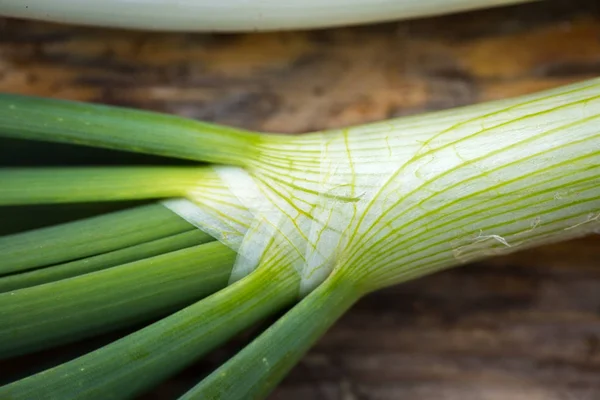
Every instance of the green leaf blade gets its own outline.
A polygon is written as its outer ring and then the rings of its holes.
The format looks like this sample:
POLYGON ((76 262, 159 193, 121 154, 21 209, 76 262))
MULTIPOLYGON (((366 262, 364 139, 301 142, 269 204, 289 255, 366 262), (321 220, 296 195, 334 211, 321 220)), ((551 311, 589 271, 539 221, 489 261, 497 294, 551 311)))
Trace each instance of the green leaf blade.
POLYGON ((254 152, 253 146, 260 138, 256 133, 192 120, 171 115, 110 106, 11 94, 0 94, 0 136, 22 139, 50 141, 116 149, 198 161, 240 165, 243 159, 254 152))
POLYGON ((21 233, 0 237, 0 253, 3 257, 0 261, 0 275, 23 271, 39 267, 60 263, 111 251, 195 229, 192 225, 160 204, 151 204, 134 208, 58 225, 21 233))
POLYGON ((274 274, 272 270, 259 270, 246 278, 162 320, 95 351, 66 363, 10 384, 0 387, 0 397, 15 400, 37 398, 41 400, 68 399, 97 400, 130 398, 180 370, 199 357, 250 325, 294 301, 298 290, 298 277, 293 273, 274 274))
POLYGON ((157 316, 197 300, 226 286, 235 258, 234 252, 217 242, 213 242, 69 279, 6 293, 0 294, 0 320, 4 322, 0 327, 0 359, 33 351, 126 326, 157 316))
POLYGON ((48 267, 42 268, 27 272, 0 277, 0 293, 26 288, 77 276, 96 271, 156 256, 178 250, 214 241, 212 237, 197 229, 156 240, 102 254, 48 267))

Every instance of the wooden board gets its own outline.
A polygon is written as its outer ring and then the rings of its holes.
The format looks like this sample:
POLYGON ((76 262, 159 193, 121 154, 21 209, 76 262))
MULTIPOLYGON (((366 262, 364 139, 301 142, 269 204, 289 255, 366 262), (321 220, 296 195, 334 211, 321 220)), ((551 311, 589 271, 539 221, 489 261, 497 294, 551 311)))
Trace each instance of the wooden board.
MULTIPOLYGON (((169 34, 84 28, 0 19, 0 91, 100 102, 162 111, 254 129, 294 133, 360 123, 523 94, 600 75, 600 2, 593 0, 551 1, 444 17, 342 29, 243 35, 169 34)), ((592 400, 600 398, 600 237, 596 236, 559 245, 537 249, 449 271, 373 294, 356 305, 319 343, 271 396, 273 400, 317 399, 364 400, 418 399, 423 400, 592 400)), ((237 348, 237 341, 157 388, 143 399, 167 399, 180 393, 237 348)))

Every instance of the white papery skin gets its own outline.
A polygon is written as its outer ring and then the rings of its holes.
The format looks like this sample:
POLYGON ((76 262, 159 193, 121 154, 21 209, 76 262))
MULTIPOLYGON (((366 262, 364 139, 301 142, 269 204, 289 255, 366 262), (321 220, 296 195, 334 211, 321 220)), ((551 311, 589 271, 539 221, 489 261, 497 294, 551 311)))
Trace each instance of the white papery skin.
POLYGON ((232 280, 241 278, 262 264, 275 264, 296 269, 301 278, 300 295, 310 292, 332 273, 343 273, 372 290, 466 262, 539 244, 583 235, 600 228, 600 83, 599 79, 529 96, 347 129, 292 137, 267 136, 257 149, 259 156, 245 168, 215 167, 215 180, 219 185, 218 195, 200 187, 189 195, 203 213, 194 222, 239 253, 232 280))
POLYGON ((177 31, 219 31, 223 32, 276 30, 306 28, 320 28, 436 15, 468 10, 535 1, 531 0, 221 0, 217 1, 211 0, 0 0, 0 15, 5 16, 98 26, 177 31))

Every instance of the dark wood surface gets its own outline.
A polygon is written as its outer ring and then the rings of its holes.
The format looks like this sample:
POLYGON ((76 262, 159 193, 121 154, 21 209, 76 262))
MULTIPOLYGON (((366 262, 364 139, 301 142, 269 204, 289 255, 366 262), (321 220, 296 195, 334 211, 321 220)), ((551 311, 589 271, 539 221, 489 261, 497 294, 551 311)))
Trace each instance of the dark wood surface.
MULTIPOLYGON (((333 30, 241 35, 173 34, 94 29, 0 19, 0 91, 100 102, 169 112, 254 129, 294 133, 353 124, 522 94, 600 75, 600 2, 593 0, 551 1, 444 17, 333 30)), ((532 250, 438 274, 372 294, 357 304, 315 347, 271 396, 273 400, 319 399, 344 400, 408 399, 431 400, 600 400, 600 235, 571 242, 532 250)), ((173 398, 240 345, 234 343, 156 389, 144 399, 173 398)))

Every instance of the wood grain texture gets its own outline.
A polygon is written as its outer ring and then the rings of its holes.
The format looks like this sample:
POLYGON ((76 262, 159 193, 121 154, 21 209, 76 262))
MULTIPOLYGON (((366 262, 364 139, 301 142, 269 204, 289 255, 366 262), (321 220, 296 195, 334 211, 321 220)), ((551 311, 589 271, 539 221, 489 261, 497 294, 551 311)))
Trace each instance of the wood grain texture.
MULTIPOLYGON (((540 3, 413 21, 318 31, 236 35, 168 34, 83 28, 0 19, 0 91, 82 100, 157 110, 253 129, 293 133, 360 123, 528 93, 600 75, 600 3, 595 0, 549 0, 540 3)), ((591 400, 600 399, 600 236, 527 251, 450 271, 375 293, 362 300, 325 336, 275 392, 270 399, 375 400, 409 399, 430 400, 591 400)), ((168 399, 180 393, 234 351, 244 341, 244 337, 149 393, 143 399, 168 399)))

